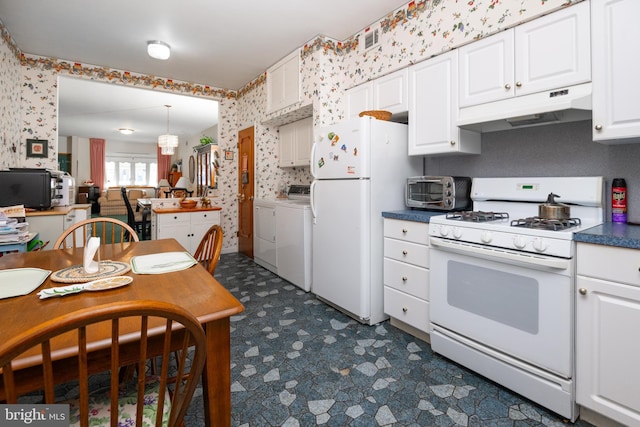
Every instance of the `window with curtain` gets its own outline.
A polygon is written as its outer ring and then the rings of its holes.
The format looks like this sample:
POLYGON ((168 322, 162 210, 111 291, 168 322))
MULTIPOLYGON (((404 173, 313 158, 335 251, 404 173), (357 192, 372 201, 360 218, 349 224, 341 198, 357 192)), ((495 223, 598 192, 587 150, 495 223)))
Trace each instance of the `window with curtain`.
POLYGON ((147 158, 142 158, 138 157, 134 158, 121 156, 107 156, 105 164, 105 178, 107 187, 114 187, 130 185, 151 186, 156 187, 158 182, 157 171, 157 160, 151 157, 147 158))

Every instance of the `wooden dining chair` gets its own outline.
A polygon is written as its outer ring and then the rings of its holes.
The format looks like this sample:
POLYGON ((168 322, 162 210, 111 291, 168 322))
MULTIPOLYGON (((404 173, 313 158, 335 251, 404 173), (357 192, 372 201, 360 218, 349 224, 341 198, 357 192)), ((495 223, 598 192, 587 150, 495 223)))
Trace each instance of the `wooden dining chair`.
POLYGON ((205 333, 199 321, 189 312, 179 306, 159 301, 139 300, 111 303, 89 307, 46 320, 6 342, 0 343, 0 364, 7 404, 17 403, 21 378, 27 375, 13 367, 26 350, 31 352, 30 361, 37 366, 29 369, 30 378, 41 375, 45 404, 61 403, 70 405, 70 424, 84 427, 102 425, 130 425, 135 418, 135 425, 175 426, 181 425, 203 370, 206 354, 205 333), (56 402, 55 387, 59 373, 66 368, 65 375, 72 368, 77 375, 79 395, 74 399, 56 402), (124 363, 136 363, 141 374, 129 387, 123 387, 118 378, 119 368, 124 363), (160 375, 152 377, 146 377, 147 355, 150 349, 161 350, 160 375), (171 353, 174 349, 183 355, 177 364, 177 378, 184 379, 169 385, 169 370, 171 353), (97 343, 91 343, 92 332, 98 330, 110 332, 109 337, 97 343), (96 374, 103 376, 107 370, 109 386, 95 387, 96 374), (120 334, 125 325, 136 325, 137 333, 120 334), (70 354, 63 367, 55 358, 70 354), (96 347, 104 354, 109 353, 111 358, 95 355, 96 347), (68 343, 68 348, 53 348, 60 343, 68 343), (189 364, 186 354, 193 355, 189 364))
POLYGON ((215 224, 209 228, 201 240, 193 257, 204 266, 211 275, 214 274, 221 252, 223 240, 223 232, 220 225, 215 224))
POLYGON ((98 217, 89 219, 76 223, 61 234, 53 245, 53 249, 65 249, 69 247, 75 248, 84 245, 89 237, 101 237, 101 244, 106 244, 132 241, 139 242, 139 237, 135 230, 125 223, 117 219, 108 217, 98 217))

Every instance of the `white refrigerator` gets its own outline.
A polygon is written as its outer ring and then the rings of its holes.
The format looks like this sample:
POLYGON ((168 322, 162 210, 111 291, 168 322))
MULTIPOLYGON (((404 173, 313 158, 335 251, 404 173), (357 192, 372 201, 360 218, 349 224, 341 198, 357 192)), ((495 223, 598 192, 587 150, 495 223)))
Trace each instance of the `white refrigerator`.
POLYGON ((373 325, 387 319, 383 306, 383 222, 381 212, 405 209, 404 192, 407 177, 422 175, 422 158, 408 157, 407 125, 377 120, 370 117, 362 117, 323 128, 315 133, 311 159, 311 172, 314 178, 311 188, 311 206, 313 219, 312 234, 312 292, 325 301, 363 323, 373 325))

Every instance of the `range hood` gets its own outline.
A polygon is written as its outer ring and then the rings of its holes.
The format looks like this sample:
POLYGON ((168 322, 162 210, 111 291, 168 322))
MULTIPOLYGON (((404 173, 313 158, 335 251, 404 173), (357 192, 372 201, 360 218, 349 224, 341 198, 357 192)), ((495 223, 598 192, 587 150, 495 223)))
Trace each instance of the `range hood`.
POLYGON ((555 123, 588 120, 592 120, 591 82, 550 91, 518 96, 502 100, 463 108, 459 108, 458 127, 479 132, 488 132, 555 123))

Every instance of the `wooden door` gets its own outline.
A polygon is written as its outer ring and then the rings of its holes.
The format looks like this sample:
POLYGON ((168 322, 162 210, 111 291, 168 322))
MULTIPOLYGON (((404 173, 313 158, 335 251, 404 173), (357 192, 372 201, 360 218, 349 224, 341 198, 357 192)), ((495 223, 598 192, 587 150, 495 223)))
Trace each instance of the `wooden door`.
POLYGON ((253 211, 254 189, 254 128, 250 127, 239 132, 238 137, 238 199, 238 252, 242 253, 253 258, 253 211))

